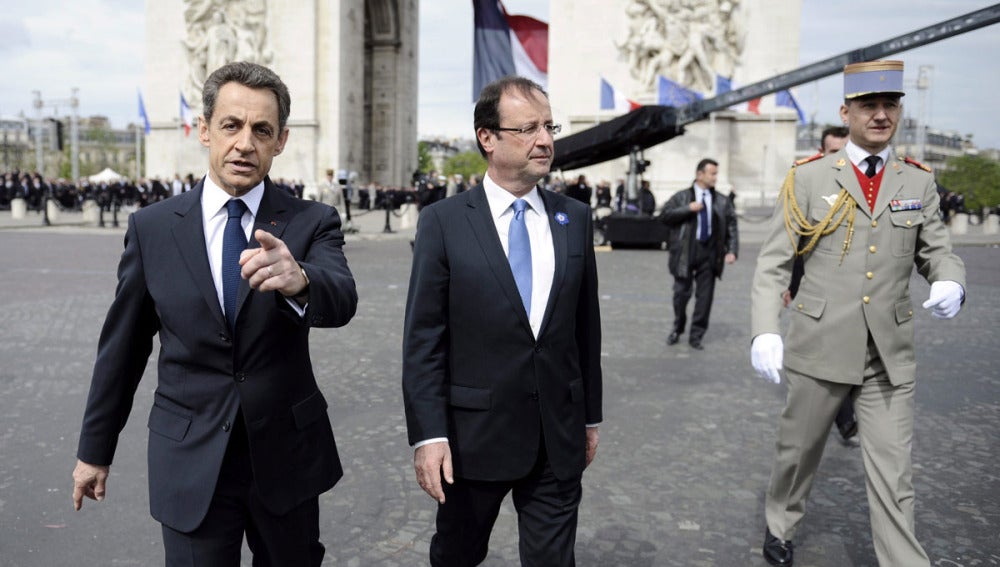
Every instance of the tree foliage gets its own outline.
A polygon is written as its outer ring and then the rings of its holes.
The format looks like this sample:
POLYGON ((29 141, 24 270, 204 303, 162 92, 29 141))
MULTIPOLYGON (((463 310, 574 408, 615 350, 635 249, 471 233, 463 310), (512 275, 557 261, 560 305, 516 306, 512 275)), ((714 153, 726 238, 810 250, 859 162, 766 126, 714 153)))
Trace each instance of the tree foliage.
POLYGON ((487 168, 487 163, 484 157, 477 151, 465 151, 457 154, 447 159, 444 164, 443 171, 444 175, 461 174, 467 181, 474 175, 481 179, 487 168))
POLYGON ((429 144, 423 140, 418 143, 418 170, 422 173, 429 173, 433 168, 433 162, 428 148, 429 144))
POLYGON ((945 189, 964 195, 966 208, 971 212, 979 210, 984 207, 997 207, 1000 203, 1000 162, 976 155, 964 155, 948 159, 946 168, 938 174, 938 181, 945 189))

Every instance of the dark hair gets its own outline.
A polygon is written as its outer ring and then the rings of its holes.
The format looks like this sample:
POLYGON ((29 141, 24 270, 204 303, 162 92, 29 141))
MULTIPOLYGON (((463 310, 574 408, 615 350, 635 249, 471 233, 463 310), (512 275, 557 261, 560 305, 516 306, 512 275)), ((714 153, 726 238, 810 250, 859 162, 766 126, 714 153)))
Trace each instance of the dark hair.
POLYGON ((287 87, 275 72, 258 64, 247 62, 233 62, 226 64, 212 72, 205 82, 203 89, 203 114, 206 121, 210 121, 214 110, 214 106, 220 90, 226 83, 235 82, 251 89, 267 89, 273 92, 277 98, 279 117, 279 131, 285 128, 290 111, 290 95, 287 87))
MULTIPOLYGON (((474 110, 474 131, 478 132, 479 128, 495 129, 500 127, 499 104, 502 94, 511 90, 515 90, 525 95, 530 95, 532 91, 536 90, 546 97, 548 96, 542 87, 529 79, 520 76, 510 75, 501 78, 488 84, 482 89, 474 110)), ((477 134, 477 145, 481 154, 485 157, 486 151, 479 142, 477 134)))
POLYGON ((706 166, 711 165, 718 167, 718 162, 710 158, 704 158, 697 164, 696 172, 701 172, 705 170, 706 166))
POLYGON ((831 136, 838 138, 847 138, 849 135, 849 129, 844 126, 831 126, 823 130, 821 136, 821 147, 826 137, 831 136))

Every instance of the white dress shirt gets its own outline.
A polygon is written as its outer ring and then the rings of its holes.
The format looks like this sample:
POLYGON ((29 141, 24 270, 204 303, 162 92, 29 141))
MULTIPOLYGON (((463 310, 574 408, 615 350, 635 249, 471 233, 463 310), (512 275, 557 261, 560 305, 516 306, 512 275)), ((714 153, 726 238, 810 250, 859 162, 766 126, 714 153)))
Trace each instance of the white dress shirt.
MULTIPOLYGON (((707 234, 711 237, 712 231, 711 221, 712 215, 712 194, 708 189, 700 187, 697 183, 693 184, 695 191, 695 198, 698 202, 702 202, 707 210, 708 226, 707 234)), ((697 223, 695 235, 701 234, 701 228, 702 218, 699 211, 697 215, 697 223)))
POLYGON ((879 156, 880 160, 876 167, 876 175, 884 168, 889 158, 890 152, 889 145, 877 154, 870 154, 868 151, 861 148, 848 139, 844 149, 850 161, 864 173, 868 166, 865 160, 870 155, 874 155, 879 156))
MULTIPOLYGON (((205 175, 201 201, 203 227, 209 263, 220 306, 225 312, 221 269, 224 232, 228 219, 227 202, 233 197, 215 184, 209 175, 205 175)), ((248 243, 264 192, 264 184, 262 182, 248 192, 237 198, 243 201, 247 208, 241 219, 241 224, 248 243)), ((300 316, 304 316, 305 308, 286 296, 286 301, 300 316)))
MULTIPOLYGON (((534 188, 522 198, 529 204, 524 216, 530 242, 532 271, 532 288, 529 321, 533 334, 537 338, 551 291, 555 268, 554 249, 550 227, 544 204, 538 192, 538 188, 534 188)), ((512 206, 517 197, 495 183, 487 173, 484 177, 483 185, 497 232, 505 254, 509 257, 508 243, 510 222, 514 214, 512 206)))

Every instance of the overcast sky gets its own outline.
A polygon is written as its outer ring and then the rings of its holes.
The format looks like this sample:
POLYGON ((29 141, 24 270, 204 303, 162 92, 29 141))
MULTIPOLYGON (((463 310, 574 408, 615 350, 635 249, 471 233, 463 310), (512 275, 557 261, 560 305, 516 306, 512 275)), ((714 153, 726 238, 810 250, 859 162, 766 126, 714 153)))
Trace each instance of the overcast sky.
MULTIPOLYGON (((80 88, 81 115, 106 114, 118 128, 137 118, 136 90, 144 80, 145 22, 142 0, 33 0, 29 2, 6 2, 0 16, 0 57, 4 74, 0 84, 0 115, 33 114, 32 91, 39 90, 46 101, 70 98, 72 87, 80 88)), ((1000 25, 995 25, 894 56, 906 61, 905 81, 914 82, 920 65, 933 66, 928 101, 930 125, 936 129, 973 134, 978 146, 1000 148, 1000 119, 996 110, 1000 83, 1000 25)), ((472 137, 471 93, 473 18, 471 0, 423 0, 420 4, 420 41, 419 136, 472 137)), ((877 13, 870 15, 872 0, 841 0, 836 2, 802 1, 800 63, 807 64, 988 6, 992 2, 977 0, 884 0, 877 2, 877 13)), ((807 115, 815 113, 817 122, 839 123, 836 113, 841 97, 841 79, 837 76, 798 87, 795 94, 807 115)), ((549 22, 549 0, 503 0, 509 13, 530 15, 549 22)), ((909 112, 917 112, 917 96, 903 99, 909 112)))

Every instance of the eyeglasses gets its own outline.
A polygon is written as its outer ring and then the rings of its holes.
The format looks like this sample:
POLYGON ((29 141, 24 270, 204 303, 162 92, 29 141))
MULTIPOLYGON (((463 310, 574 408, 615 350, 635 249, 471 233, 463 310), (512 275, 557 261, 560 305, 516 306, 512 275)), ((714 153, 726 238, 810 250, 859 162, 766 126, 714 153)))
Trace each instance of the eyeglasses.
POLYGON ((520 128, 507 128, 501 127, 491 128, 495 131, 506 131, 513 132, 517 134, 524 134, 533 137, 537 135, 543 127, 550 134, 553 136, 557 135, 561 132, 562 126, 558 124, 547 123, 539 125, 537 124, 520 128))

